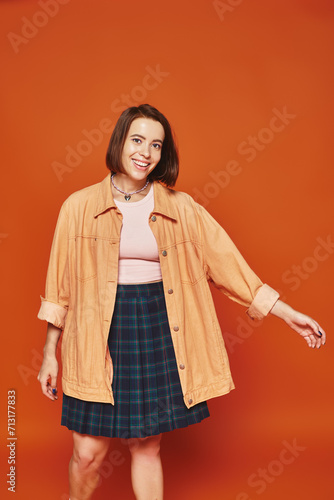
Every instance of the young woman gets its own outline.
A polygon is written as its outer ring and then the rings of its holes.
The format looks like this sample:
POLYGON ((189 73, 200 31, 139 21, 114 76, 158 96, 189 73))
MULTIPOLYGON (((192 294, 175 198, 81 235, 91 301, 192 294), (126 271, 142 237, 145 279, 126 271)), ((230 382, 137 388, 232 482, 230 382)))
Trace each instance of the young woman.
POLYGON ((69 464, 70 500, 90 499, 99 480, 98 469, 107 453, 111 437, 126 438, 131 454, 131 476, 134 493, 138 500, 163 499, 163 474, 160 456, 160 441, 163 433, 194 424, 210 416, 206 400, 229 393, 235 387, 231 376, 228 358, 209 287, 210 281, 228 297, 246 307, 249 317, 260 319, 270 313, 282 319, 306 341, 309 347, 320 347, 326 340, 324 331, 315 320, 295 310, 280 300, 277 292, 259 279, 249 267, 225 231, 206 210, 189 195, 172 189, 178 176, 178 156, 169 121, 155 108, 146 104, 124 110, 111 135, 106 161, 111 172, 101 182, 76 192, 67 198, 61 208, 54 236, 47 273, 45 298, 43 297, 38 317, 48 322, 43 363, 38 377, 44 396, 56 401, 58 368, 56 346, 62 330, 63 399, 61 423, 73 432, 73 455, 69 464))

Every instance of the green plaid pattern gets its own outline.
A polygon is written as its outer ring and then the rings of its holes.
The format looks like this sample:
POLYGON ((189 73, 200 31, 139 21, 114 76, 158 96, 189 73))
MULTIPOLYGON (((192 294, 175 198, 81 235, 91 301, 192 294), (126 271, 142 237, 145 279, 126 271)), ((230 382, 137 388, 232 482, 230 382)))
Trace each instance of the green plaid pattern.
POLYGON ((144 437, 170 431, 197 423, 210 416, 207 401, 202 402, 188 409, 184 403, 167 314, 162 281, 153 283, 133 284, 118 284, 115 307, 109 333, 108 344, 113 362, 114 372, 112 384, 115 404, 91 402, 83 401, 63 394, 63 400, 61 424, 82 434, 101 436, 126 438, 144 437))

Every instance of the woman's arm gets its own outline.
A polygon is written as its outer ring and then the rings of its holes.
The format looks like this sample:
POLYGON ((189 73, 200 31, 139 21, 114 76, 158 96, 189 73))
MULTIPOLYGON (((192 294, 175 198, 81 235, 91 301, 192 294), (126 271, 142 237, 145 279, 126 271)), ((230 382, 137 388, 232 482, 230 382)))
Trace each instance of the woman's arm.
POLYGON ((59 328, 48 322, 47 336, 43 352, 44 354, 42 365, 37 378, 41 384, 43 394, 52 400, 58 399, 57 392, 57 386, 58 364, 56 356, 56 350, 58 342, 62 329, 59 328), (56 393, 52 393, 54 389, 56 393))
POLYGON ((305 339, 309 347, 318 348, 326 343, 326 333, 315 320, 308 316, 295 310, 290 306, 279 299, 274 305, 270 311, 270 313, 284 320, 288 325, 305 339))
POLYGON ((310 347, 319 347, 326 342, 326 333, 315 320, 295 310, 287 304, 278 299, 279 295, 275 290, 262 282, 249 266, 227 233, 213 217, 199 204, 195 202, 194 207, 197 214, 198 225, 197 230, 202 246, 203 259, 207 278, 211 280, 215 286, 232 300, 248 307, 247 314, 254 319, 263 319, 269 312, 284 320, 290 327, 304 337, 310 347))

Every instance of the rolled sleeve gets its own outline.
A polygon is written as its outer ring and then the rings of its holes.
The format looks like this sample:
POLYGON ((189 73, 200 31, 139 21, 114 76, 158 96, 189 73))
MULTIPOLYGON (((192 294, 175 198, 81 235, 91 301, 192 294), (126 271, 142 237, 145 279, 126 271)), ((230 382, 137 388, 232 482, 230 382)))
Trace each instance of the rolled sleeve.
POLYGON ((67 213, 66 202, 64 202, 60 210, 52 243, 47 272, 45 290, 45 297, 40 296, 41 300, 41 305, 37 317, 42 320, 45 320, 60 328, 64 329, 69 303, 69 292, 68 247, 68 217, 67 213))
POLYGON ((260 320, 267 316, 270 311, 279 298, 280 297, 279 293, 268 285, 264 283, 255 296, 255 297, 250 306, 246 311, 246 312, 252 319, 256 319, 260 320))
POLYGON ((41 305, 37 317, 42 320, 46 320, 46 321, 63 330, 65 326, 65 322, 68 310, 58 304, 48 301, 41 296, 41 305))

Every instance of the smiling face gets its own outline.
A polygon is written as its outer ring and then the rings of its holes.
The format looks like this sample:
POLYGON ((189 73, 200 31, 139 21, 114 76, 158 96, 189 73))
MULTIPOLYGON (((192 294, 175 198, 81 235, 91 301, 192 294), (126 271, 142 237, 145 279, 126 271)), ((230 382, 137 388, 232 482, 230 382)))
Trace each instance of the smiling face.
POLYGON ((153 170, 159 162, 161 157, 161 151, 164 138, 164 128, 160 122, 146 118, 136 118, 131 124, 126 138, 124 144, 121 159, 123 168, 127 176, 135 183, 139 181, 141 184, 153 170))

